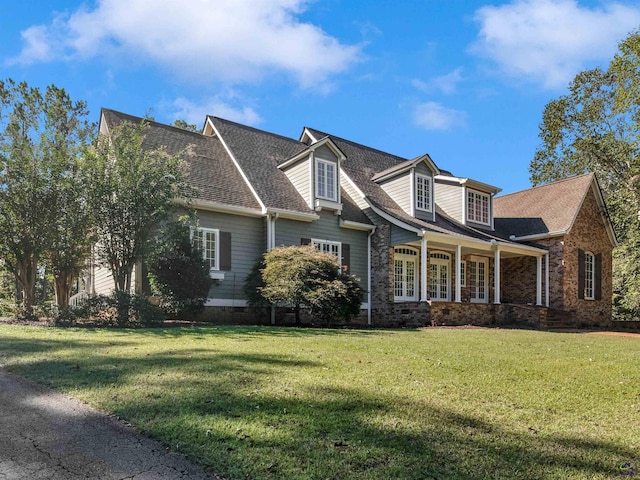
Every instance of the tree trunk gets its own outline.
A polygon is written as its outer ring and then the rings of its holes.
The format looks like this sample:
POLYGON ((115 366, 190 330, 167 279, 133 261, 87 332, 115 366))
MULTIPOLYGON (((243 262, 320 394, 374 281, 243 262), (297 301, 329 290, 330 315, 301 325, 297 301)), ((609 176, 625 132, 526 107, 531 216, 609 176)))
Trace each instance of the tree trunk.
POLYGON ((296 326, 301 326, 300 316, 300 312, 301 308, 300 304, 297 304, 295 308, 295 322, 296 326))
POLYGON ((69 307, 69 300, 71 296, 71 292, 74 278, 73 274, 69 272, 59 272, 54 278, 55 286, 55 290, 56 302, 59 309, 64 309, 69 307))
POLYGON ((17 262, 16 267, 16 277, 22 288, 22 315, 26 318, 34 318, 33 308, 35 301, 35 286, 37 278, 37 268, 38 258, 34 255, 30 255, 27 259, 17 262))

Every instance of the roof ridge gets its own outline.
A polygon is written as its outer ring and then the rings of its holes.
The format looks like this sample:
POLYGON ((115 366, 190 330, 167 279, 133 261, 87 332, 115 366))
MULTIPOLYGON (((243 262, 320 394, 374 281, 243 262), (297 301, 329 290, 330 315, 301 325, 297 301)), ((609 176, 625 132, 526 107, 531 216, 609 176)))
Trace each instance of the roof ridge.
POLYGON ((229 124, 241 128, 245 130, 249 130, 254 132, 267 135, 273 137, 275 137, 290 141, 308 147, 307 145, 294 138, 279 134, 271 132, 247 125, 242 124, 234 121, 211 115, 207 115, 207 118, 218 120, 224 123, 229 124))
MULTIPOLYGON (((324 132, 311 127, 304 127, 303 130, 306 129, 316 132, 323 135, 323 137, 329 137, 361 148, 366 150, 380 153, 385 155, 391 157, 395 158, 402 162, 410 160, 410 159, 386 152, 380 149, 377 149, 354 141, 346 139, 342 137, 324 132)), ((415 157, 418 158, 424 155, 424 154, 415 157)))
POLYGON ((588 176, 592 176, 596 175, 592 172, 587 172, 587 173, 576 175, 574 175, 540 185, 533 186, 528 188, 508 193, 495 197, 497 199, 506 197, 522 193, 529 191, 551 186, 557 185, 569 181, 574 181, 580 178, 588 176))
POLYGON ((137 116, 122 112, 116 110, 103 107, 101 110, 104 112, 109 112, 120 116, 127 117, 135 119, 139 121, 144 121, 148 123, 159 127, 172 129, 182 133, 193 134, 197 135, 200 137, 207 138, 209 137, 202 134, 202 133, 184 129, 176 126, 165 123, 160 122, 146 118, 137 116))

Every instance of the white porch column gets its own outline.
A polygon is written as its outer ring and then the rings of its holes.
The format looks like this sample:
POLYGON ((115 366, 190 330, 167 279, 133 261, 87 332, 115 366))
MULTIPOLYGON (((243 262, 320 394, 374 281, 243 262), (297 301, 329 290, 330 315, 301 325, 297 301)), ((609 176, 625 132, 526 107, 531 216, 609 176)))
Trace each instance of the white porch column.
POLYGON ((538 255, 537 260, 537 277, 536 300, 536 306, 542 306, 542 257, 538 255))
POLYGON ((421 238, 421 269, 420 267, 421 277, 420 301, 424 302, 428 300, 427 291, 427 240, 424 233, 421 238))
POLYGON ((500 304, 500 293, 501 289, 500 274, 500 259, 501 257, 499 248, 496 248, 494 255, 494 304, 500 304))
POLYGON ((545 254, 545 306, 548 308, 550 304, 549 296, 550 286, 549 259, 549 253, 545 254))
POLYGON ((456 255, 456 273, 455 296, 455 302, 460 304, 461 300, 462 270, 461 266, 462 260, 462 246, 458 244, 456 255))

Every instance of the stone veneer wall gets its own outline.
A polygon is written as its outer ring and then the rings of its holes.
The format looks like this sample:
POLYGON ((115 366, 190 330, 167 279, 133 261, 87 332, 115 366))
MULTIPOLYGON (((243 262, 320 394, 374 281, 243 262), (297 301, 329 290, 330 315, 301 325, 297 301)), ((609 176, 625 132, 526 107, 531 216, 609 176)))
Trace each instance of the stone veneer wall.
POLYGON ((411 326, 422 326, 430 324, 430 307, 428 302, 410 302, 394 303, 393 285, 394 273, 393 249, 390 243, 391 227, 385 223, 377 226, 376 230, 371 239, 372 256, 371 261, 371 290, 372 326, 396 327, 411 326))

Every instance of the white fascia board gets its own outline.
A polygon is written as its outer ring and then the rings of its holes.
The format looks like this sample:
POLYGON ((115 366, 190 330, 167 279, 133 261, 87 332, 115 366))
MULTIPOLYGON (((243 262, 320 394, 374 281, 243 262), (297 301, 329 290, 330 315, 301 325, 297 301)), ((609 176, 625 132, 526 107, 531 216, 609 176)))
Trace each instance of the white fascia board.
POLYGON ((216 202, 196 199, 195 200, 175 199, 174 203, 183 206, 190 206, 197 209, 202 210, 233 214, 245 216, 258 217, 263 217, 265 213, 259 209, 255 209, 216 202))
POLYGON ((207 298, 203 305, 206 307, 247 307, 248 305, 247 301, 243 299, 221 299, 207 298))
POLYGON ((253 186, 248 179, 245 173, 238 163, 230 149, 220 134, 220 132, 216 128, 212 121, 211 123, 212 127, 216 135, 220 141, 245 182, 250 190, 254 196, 259 205, 261 206, 263 213, 266 213, 266 206, 259 197, 253 186))
POLYGON ((315 137, 315 136, 311 134, 309 130, 305 127, 302 134, 300 138, 300 141, 303 142, 304 138, 307 137, 311 140, 312 144, 318 141, 315 137))
POLYGON ((419 237, 424 235, 424 231, 418 228, 412 226, 390 215, 381 209, 377 207, 368 202, 371 209, 377 214, 381 217, 389 222, 394 224, 408 231, 416 233, 419 237))
POLYGON ((560 231, 555 231, 543 233, 520 236, 511 235, 509 238, 512 241, 517 241, 515 242, 524 241, 532 241, 561 236, 566 235, 569 231, 564 230, 560 231))
POLYGON ((439 180, 453 182, 458 183, 461 185, 469 186, 467 187, 478 190, 482 192, 488 192, 497 194, 502 191, 502 189, 491 185, 468 178, 462 178, 444 175, 436 175, 434 180, 439 180))
POLYGON ((365 231, 374 231, 377 227, 374 225, 367 224, 346 220, 340 219, 339 222, 340 227, 356 230, 365 231))
POLYGON ((311 213, 299 212, 292 211, 283 209, 273 208, 270 207, 266 209, 266 214, 277 214, 279 218, 283 218, 307 222, 311 222, 320 219, 319 215, 311 213))
POLYGON ((494 251, 496 247, 502 251, 519 254, 539 256, 548 253, 548 251, 540 248, 524 245, 520 245, 508 243, 496 240, 489 241, 481 240, 477 240, 469 238, 459 238, 439 232, 424 232, 424 236, 429 240, 445 243, 449 243, 453 246, 460 246, 485 250, 488 251, 494 251))

